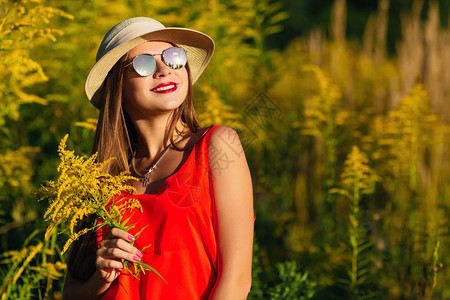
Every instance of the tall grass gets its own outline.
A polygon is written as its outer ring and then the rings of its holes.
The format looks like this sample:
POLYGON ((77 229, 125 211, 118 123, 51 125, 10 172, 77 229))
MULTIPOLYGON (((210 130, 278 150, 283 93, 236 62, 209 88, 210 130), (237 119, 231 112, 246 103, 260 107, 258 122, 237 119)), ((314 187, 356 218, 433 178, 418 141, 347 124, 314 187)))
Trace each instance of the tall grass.
MULTIPOLYGON (((271 199, 275 203, 291 203, 288 221, 275 215, 271 220, 276 228, 283 226, 286 237, 284 243, 287 257, 297 259, 305 270, 313 270, 310 275, 322 288, 317 291, 316 297, 398 299, 413 299, 446 298, 450 293, 445 283, 449 281, 449 272, 442 267, 449 263, 448 258, 438 254, 449 250, 448 219, 449 205, 446 201, 449 189, 449 150, 448 104, 442 101, 449 97, 446 81, 449 66, 443 46, 447 42, 448 31, 439 25, 439 8, 435 2, 430 5, 426 19, 422 21, 424 3, 415 1, 411 11, 402 15, 402 38, 397 47, 397 56, 388 55, 386 51, 388 0, 379 1, 379 12, 369 19, 362 44, 345 40, 345 1, 335 1, 330 39, 317 29, 308 37, 294 41, 284 52, 284 57, 296 57, 280 70, 280 81, 273 85, 269 93, 275 99, 279 100, 288 112, 282 125, 298 133, 297 139, 285 144, 299 152, 289 158, 268 156, 271 161, 295 161, 294 177, 282 177, 294 187, 292 192, 271 199), (338 187, 338 179, 345 170, 345 157, 352 152, 351 145, 357 145, 367 156, 367 163, 379 179, 376 183, 372 195, 362 195, 357 204, 344 205, 340 197, 329 193, 338 187), (318 66, 313 68, 315 72, 297 73, 290 69, 296 65, 308 65, 309 61, 318 66), (371 276, 373 284, 357 286, 360 271, 371 276), (358 260, 366 263, 362 271, 358 269, 358 260), (347 214, 351 216, 351 222, 345 222, 347 214)), ((276 257, 279 251, 273 249, 267 256, 276 257)), ((281 165, 278 170, 285 168, 291 169, 290 165, 281 165)), ((272 190, 272 186, 266 185, 265 190, 272 190)), ((273 141, 281 148, 281 142, 273 141)))

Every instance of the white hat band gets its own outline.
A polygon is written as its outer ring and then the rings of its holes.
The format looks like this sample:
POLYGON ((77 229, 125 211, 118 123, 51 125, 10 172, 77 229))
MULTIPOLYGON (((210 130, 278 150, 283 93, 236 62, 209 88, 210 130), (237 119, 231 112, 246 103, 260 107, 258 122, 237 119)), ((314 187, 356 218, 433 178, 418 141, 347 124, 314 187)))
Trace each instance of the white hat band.
POLYGON ((109 42, 104 45, 106 46, 98 51, 96 60, 98 61, 102 56, 119 45, 125 42, 140 36, 148 32, 148 28, 154 28, 154 30, 164 29, 166 27, 159 22, 155 20, 144 22, 139 22, 131 24, 116 34, 109 42))

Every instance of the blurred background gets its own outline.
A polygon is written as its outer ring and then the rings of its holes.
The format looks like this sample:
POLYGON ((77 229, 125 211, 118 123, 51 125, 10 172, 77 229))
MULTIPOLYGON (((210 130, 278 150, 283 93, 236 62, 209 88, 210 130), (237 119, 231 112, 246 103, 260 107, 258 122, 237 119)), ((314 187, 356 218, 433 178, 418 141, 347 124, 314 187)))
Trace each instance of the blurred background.
POLYGON ((95 60, 96 51, 104 34, 116 23, 133 16, 154 17, 166 25, 188 27, 207 33, 216 41, 216 51, 209 66, 195 86, 195 104, 202 126, 225 124, 239 131, 253 178, 256 221, 252 290, 248 299, 450 299, 450 238, 449 233, 450 197, 450 40, 449 21, 450 1, 400 0, 359 1, 355 0, 170 0, 78 0, 0 0, 0 256, 1 299, 61 299, 66 257, 59 255, 65 235, 54 235, 46 241, 43 236, 46 226, 43 216, 48 204, 32 192, 45 181, 57 178, 57 144, 66 133, 70 134, 68 146, 79 154, 90 155, 98 111, 88 101, 84 93, 84 81, 95 60))

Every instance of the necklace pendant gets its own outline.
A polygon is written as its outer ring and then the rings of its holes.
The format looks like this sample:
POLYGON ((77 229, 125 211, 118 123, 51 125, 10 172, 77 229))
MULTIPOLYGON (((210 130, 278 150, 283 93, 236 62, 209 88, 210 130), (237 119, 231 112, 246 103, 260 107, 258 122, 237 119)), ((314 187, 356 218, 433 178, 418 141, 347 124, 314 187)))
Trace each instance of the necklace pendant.
POLYGON ((148 175, 147 173, 143 179, 142 177, 142 181, 143 187, 146 187, 148 184, 150 180, 148 176, 148 175))
MULTIPOLYGON (((135 173, 139 176, 144 176, 141 180, 144 188, 145 187, 146 187, 150 181, 150 180, 149 176, 156 167, 161 160, 167 153, 172 147, 172 145, 169 145, 156 162, 147 172, 143 175, 136 171, 135 164, 135 151, 133 154, 131 162, 131 166, 134 172, 135 173)), ((179 133, 177 137, 173 142, 174 144, 179 139, 186 128, 186 124, 184 124, 184 126, 183 130, 179 133)))

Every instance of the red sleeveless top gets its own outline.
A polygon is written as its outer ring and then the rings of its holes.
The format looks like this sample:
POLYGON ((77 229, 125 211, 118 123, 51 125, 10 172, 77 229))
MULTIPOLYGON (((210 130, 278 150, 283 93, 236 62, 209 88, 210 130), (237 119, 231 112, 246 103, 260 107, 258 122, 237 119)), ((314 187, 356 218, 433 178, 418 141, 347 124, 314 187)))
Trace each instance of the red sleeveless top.
MULTIPOLYGON (((151 244, 144 252, 142 261, 156 269, 167 282, 167 284, 151 271, 147 271, 136 279, 126 270, 114 281, 102 299, 208 299, 216 281, 218 269, 217 240, 217 221, 209 160, 209 149, 211 133, 220 125, 213 125, 194 146, 187 159, 177 172, 168 177, 163 185, 156 194, 141 194, 132 196, 140 201, 143 209, 142 213, 134 209, 129 224, 136 223, 135 227, 128 231, 133 235, 146 226, 134 244, 139 249, 151 244)), ((99 232, 98 237, 99 242, 106 232, 99 232)), ((130 215, 124 215, 122 220, 126 220, 130 215)))

